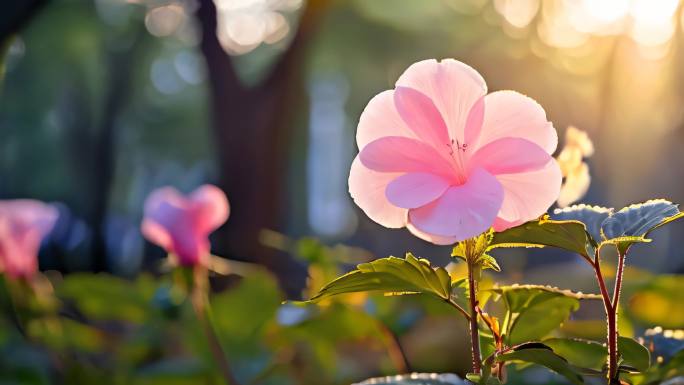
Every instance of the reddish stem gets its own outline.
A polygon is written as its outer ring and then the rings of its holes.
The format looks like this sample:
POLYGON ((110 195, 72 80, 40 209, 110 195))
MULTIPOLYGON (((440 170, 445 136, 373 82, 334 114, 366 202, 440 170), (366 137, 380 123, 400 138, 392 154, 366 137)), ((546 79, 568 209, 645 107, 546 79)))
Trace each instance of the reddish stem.
POLYGON ((618 359, 619 355, 618 346, 618 339, 619 333, 617 323, 617 313, 622 283, 622 278, 624 269, 625 253, 619 253, 618 266, 612 300, 607 290, 600 266, 600 251, 597 250, 592 264, 594 268, 601 292, 607 317, 607 334, 608 356, 608 371, 607 376, 609 384, 620 384, 618 370, 618 359))

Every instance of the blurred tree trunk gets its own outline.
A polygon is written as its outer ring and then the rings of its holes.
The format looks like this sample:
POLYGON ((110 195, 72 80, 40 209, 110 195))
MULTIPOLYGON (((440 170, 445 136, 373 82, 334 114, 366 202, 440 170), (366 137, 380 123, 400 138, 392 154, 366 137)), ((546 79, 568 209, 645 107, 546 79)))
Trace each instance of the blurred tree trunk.
POLYGON ((2 12, 0 12, 0 42, 4 42, 8 38, 23 28, 43 7, 47 2, 47 0, 23 0, 21 1, 11 1, 7 2, 2 5, 2 12))
POLYGON ((291 294, 301 288, 304 280, 304 271, 293 260, 261 245, 258 238, 261 230, 265 228, 278 230, 284 222, 285 208, 284 199, 287 158, 296 106, 300 105, 305 98, 302 75, 305 52, 324 7, 323 0, 309 0, 301 15, 298 29, 289 47, 276 62, 271 72, 260 84, 250 87, 242 83, 237 74, 232 59, 222 48, 216 35, 216 9, 212 0, 201 0, 197 15, 203 34, 201 49, 206 60, 209 76, 210 97, 219 163, 220 179, 219 183, 227 194, 231 203, 231 218, 219 232, 217 237, 219 249, 234 258, 264 264, 278 276, 283 287, 291 294))

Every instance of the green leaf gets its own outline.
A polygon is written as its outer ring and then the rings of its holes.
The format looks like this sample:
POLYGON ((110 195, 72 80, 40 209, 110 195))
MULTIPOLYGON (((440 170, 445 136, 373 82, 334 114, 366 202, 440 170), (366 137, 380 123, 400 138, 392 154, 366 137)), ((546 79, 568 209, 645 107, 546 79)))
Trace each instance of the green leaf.
POLYGON ((494 233, 493 238, 489 245, 488 250, 505 247, 555 247, 563 249, 586 256, 588 257, 587 246, 591 245, 592 240, 586 230, 582 222, 572 220, 568 221, 560 221, 548 219, 548 217, 544 217, 539 220, 528 222, 519 226, 511 228, 502 232, 494 233))
POLYGON ((570 314, 579 308, 579 299, 600 299, 600 295, 577 293, 548 286, 530 285, 513 285, 497 287, 491 290, 498 294, 503 300, 507 309, 506 321, 503 326, 503 331, 509 344, 513 345, 525 342, 541 339, 560 326, 563 322, 569 318, 570 314))
POLYGON ((623 337, 618 337, 618 350, 623 361, 623 364, 636 368, 638 371, 643 372, 647 370, 650 366, 650 354, 649 350, 637 341, 631 338, 623 337))
POLYGON ((606 239, 611 239, 626 236, 644 237, 651 231, 656 228, 681 217, 678 207, 671 202, 663 199, 657 199, 641 203, 630 205, 618 211, 603 222, 602 231, 606 239))
POLYGON ((580 204, 564 208, 554 210, 552 217, 555 220, 559 220, 563 221, 568 220, 572 220, 582 222, 585 226, 587 231, 597 244, 602 238, 601 231, 601 227, 604 221, 613 213, 614 209, 597 206, 592 206, 584 204, 580 204))
MULTIPOLYGON (((479 256, 483 255, 487 251, 488 247, 492 240, 494 232, 490 230, 482 234, 481 234, 475 238, 475 242, 473 246, 472 255, 479 256)), ((454 257, 460 258, 466 261, 467 256, 466 247, 466 243, 470 240, 459 242, 452 250, 451 256, 454 257)))
POLYGON ((81 312, 90 318, 97 320, 122 320, 140 323, 145 321, 150 315, 150 300, 153 296, 154 288, 153 284, 142 278, 135 282, 128 281, 111 275, 103 274, 92 274, 79 273, 67 275, 62 283, 56 288, 58 296, 75 302, 81 312))
POLYGON ((578 367, 597 370, 601 370, 607 361, 607 348, 602 344, 594 341, 578 339, 560 338, 551 338, 543 341, 543 343, 553 349, 555 353, 565 358, 571 364, 578 367))
POLYGON ((416 294, 420 293, 434 295, 443 299, 450 299, 452 287, 450 275, 443 267, 433 268, 426 259, 419 259, 408 253, 405 259, 393 257, 384 258, 358 265, 356 270, 339 277, 323 287, 319 292, 307 302, 314 302, 340 294, 359 292, 379 291, 388 294, 416 294))
POLYGON ((410 374, 373 378, 352 385, 467 385, 467 383, 454 374, 449 373, 445 374, 429 373, 414 373, 410 374))
POLYGON ((503 354, 497 357, 497 362, 508 362, 515 361, 538 364, 543 366, 563 376, 573 383, 579 385, 584 383, 582 376, 575 372, 568 362, 560 356, 555 353, 549 348, 535 347, 542 344, 534 344, 529 347, 522 346, 511 352, 503 354))

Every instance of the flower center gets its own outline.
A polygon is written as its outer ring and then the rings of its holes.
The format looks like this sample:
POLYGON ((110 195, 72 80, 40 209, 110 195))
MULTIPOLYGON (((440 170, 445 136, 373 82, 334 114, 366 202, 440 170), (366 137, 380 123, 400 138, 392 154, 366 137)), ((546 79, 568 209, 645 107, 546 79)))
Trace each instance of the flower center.
POLYGON ((449 150, 449 154, 454 161, 455 165, 456 175, 456 179, 459 185, 466 182, 466 170, 464 156, 466 152, 468 147, 467 143, 460 143, 458 139, 451 139, 451 142, 447 144, 449 150))

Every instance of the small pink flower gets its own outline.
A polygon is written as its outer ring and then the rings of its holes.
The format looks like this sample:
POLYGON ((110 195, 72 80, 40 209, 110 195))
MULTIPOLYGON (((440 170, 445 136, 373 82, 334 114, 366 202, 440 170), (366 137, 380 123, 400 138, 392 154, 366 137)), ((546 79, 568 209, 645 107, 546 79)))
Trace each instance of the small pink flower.
POLYGON ((52 229, 58 217, 58 210, 52 206, 36 200, 6 200, 0 202, 0 269, 9 277, 15 279, 30 279, 38 270, 38 254, 42 240, 52 229))
POLYGON ((350 193, 358 206, 372 219, 385 227, 394 228, 406 227, 415 235, 434 244, 449 244, 475 236, 492 227, 498 231, 523 223, 542 215, 558 196, 562 179, 559 167, 551 155, 557 146, 557 134, 541 106, 531 99, 515 91, 499 91, 488 94, 484 79, 468 65, 452 59, 439 62, 433 59, 412 64, 398 79, 395 89, 382 92, 371 100, 361 115, 357 131, 357 142, 360 152, 352 164, 349 179, 350 193))
POLYGON ((144 217, 141 228, 143 234, 149 241, 158 245, 178 257, 179 264, 183 266, 191 266, 207 263, 210 251, 209 234, 225 223, 229 215, 229 203, 224 193, 218 187, 211 185, 202 185, 186 197, 172 187, 165 187, 157 189, 150 194, 145 202, 144 217))

